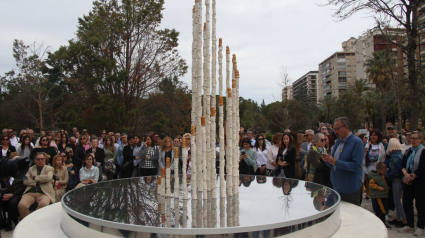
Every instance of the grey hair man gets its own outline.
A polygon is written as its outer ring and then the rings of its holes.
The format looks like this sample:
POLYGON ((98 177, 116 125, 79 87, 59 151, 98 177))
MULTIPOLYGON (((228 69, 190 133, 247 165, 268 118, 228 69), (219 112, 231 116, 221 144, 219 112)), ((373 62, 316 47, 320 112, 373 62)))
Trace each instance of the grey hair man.
POLYGON ((338 138, 335 143, 332 150, 331 155, 327 154, 322 155, 322 158, 331 169, 331 180, 333 187, 341 196, 341 200, 360 206, 361 188, 363 173, 364 145, 362 140, 351 132, 350 124, 348 119, 344 117, 335 119, 334 126, 334 131, 338 138))
POLYGON ((302 149, 308 152, 309 151, 312 144, 314 133, 314 131, 310 129, 309 129, 305 131, 305 135, 304 135, 306 142, 305 141, 302 145, 302 149))

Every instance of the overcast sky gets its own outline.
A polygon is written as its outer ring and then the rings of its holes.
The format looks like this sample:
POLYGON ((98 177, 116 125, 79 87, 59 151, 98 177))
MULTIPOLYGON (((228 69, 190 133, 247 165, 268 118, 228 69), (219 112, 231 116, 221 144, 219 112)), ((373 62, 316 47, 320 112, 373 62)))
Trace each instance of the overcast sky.
MULTIPOLYGON (((231 54, 237 54, 238 66, 241 75, 240 95, 245 98, 250 98, 260 103, 264 99, 267 104, 281 99, 281 89, 277 83, 280 79, 280 71, 282 67, 286 67, 290 77, 294 81, 309 71, 318 69, 318 64, 336 51, 342 51, 341 43, 351 37, 358 37, 367 29, 373 27, 374 22, 364 14, 358 14, 343 22, 335 22, 331 15, 334 11, 329 7, 322 7, 318 5, 326 0, 217 0, 217 38, 223 38, 223 46, 230 46, 231 54)), ((44 43, 51 46, 53 50, 57 50, 60 45, 66 45, 68 40, 75 36, 78 19, 89 12, 92 8, 92 0, 22 0, 6 1, 0 1, 0 76, 12 69, 14 65, 12 46, 14 39, 23 40, 25 44, 30 44, 35 41, 44 43)), ((165 8, 161 28, 175 28, 180 33, 178 50, 182 56, 191 67, 192 17, 192 8, 195 0, 165 0, 165 8)), ((190 86, 191 76, 190 71, 181 79, 190 86)))

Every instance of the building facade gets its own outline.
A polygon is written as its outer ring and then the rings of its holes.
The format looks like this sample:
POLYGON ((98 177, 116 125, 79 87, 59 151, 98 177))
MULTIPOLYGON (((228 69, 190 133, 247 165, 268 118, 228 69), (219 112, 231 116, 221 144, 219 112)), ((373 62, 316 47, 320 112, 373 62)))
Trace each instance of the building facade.
POLYGON ((297 80, 292 84, 292 98, 296 98, 297 96, 305 91, 307 92, 308 98, 309 96, 311 102, 317 103, 318 96, 317 83, 319 72, 317 71, 310 71, 304 75, 297 80))
MULTIPOLYGON (((380 32, 376 32, 362 37, 358 39, 355 45, 356 65, 356 79, 368 79, 368 76, 366 72, 366 68, 363 64, 369 59, 373 59, 373 53, 385 50, 393 56, 395 61, 394 73, 400 80, 404 77, 405 71, 403 64, 405 63, 405 56, 402 51, 403 50, 391 41, 396 42, 400 44, 404 41, 402 35, 403 33, 398 30, 394 29, 386 30, 385 36, 380 32)), ((376 87, 372 82, 369 86, 376 87)))
POLYGON ((327 58, 319 64, 319 69, 318 80, 317 84, 318 96, 317 100, 319 101, 329 95, 337 98, 345 92, 346 92, 349 83, 351 83, 356 77, 356 72, 355 51, 343 51, 341 52, 336 52, 327 58))
POLYGON ((292 86, 291 85, 284 87, 282 90, 282 101, 291 100, 292 100, 292 86))

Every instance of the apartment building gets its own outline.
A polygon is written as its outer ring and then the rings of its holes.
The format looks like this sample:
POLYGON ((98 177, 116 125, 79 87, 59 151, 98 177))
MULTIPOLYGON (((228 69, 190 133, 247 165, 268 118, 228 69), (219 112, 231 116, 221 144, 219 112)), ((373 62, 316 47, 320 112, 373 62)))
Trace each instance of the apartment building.
POLYGON ((348 88, 348 84, 352 82, 356 77, 356 70, 355 51, 349 49, 353 47, 346 47, 353 45, 356 39, 352 37, 347 41, 343 42, 342 45, 343 49, 347 49, 347 51, 336 52, 328 57, 323 61, 319 65, 318 75, 317 90, 318 93, 317 100, 318 102, 326 96, 330 95, 337 98, 345 92, 348 88))
POLYGON ((317 71, 310 71, 295 81, 292 85, 292 98, 297 98, 295 97, 304 91, 307 91, 307 94, 311 101, 312 102, 316 103, 318 98, 317 83, 319 72, 317 71))
POLYGON ((282 90, 282 101, 290 100, 294 99, 292 97, 292 86, 290 85, 285 87, 282 90))
MULTIPOLYGON (((398 29, 387 29, 384 36, 380 31, 374 32, 365 36, 359 38, 355 44, 356 64, 356 78, 368 79, 368 76, 366 72, 366 67, 364 67, 364 63, 369 59, 373 59, 373 53, 384 50, 391 53, 396 61, 397 69, 394 71, 402 78, 404 75, 403 62, 405 61, 405 57, 400 47, 393 43, 392 42, 402 43, 403 39, 402 37, 403 33, 398 29)), ((373 87, 376 85, 372 84, 370 85, 373 87)))

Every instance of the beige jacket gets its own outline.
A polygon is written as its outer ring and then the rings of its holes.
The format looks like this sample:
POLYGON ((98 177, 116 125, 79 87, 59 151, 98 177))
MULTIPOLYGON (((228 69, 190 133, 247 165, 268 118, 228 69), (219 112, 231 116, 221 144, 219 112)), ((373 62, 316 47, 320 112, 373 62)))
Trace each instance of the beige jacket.
POLYGON ((43 193, 49 197, 52 203, 55 203, 55 192, 53 188, 52 181, 53 176, 54 172, 54 168, 48 165, 45 165, 42 169, 40 175, 37 176, 37 166, 35 165, 31 167, 30 167, 27 173, 26 172, 26 177, 28 178, 24 183, 27 187, 24 193, 24 194, 28 192, 31 188, 31 187, 35 187, 37 182, 39 182, 41 190, 43 191, 43 193), (33 176, 35 176, 35 179, 33 179, 33 176))
MULTIPOLYGON (((66 188, 67 186, 68 180, 69 182, 69 177, 67 168, 64 166, 63 165, 62 169, 56 172, 57 173, 56 175, 58 179, 59 183, 60 183, 62 188, 66 188)), ((55 170, 54 173, 55 175, 55 170)), ((52 181, 53 183, 53 180, 52 181)))

